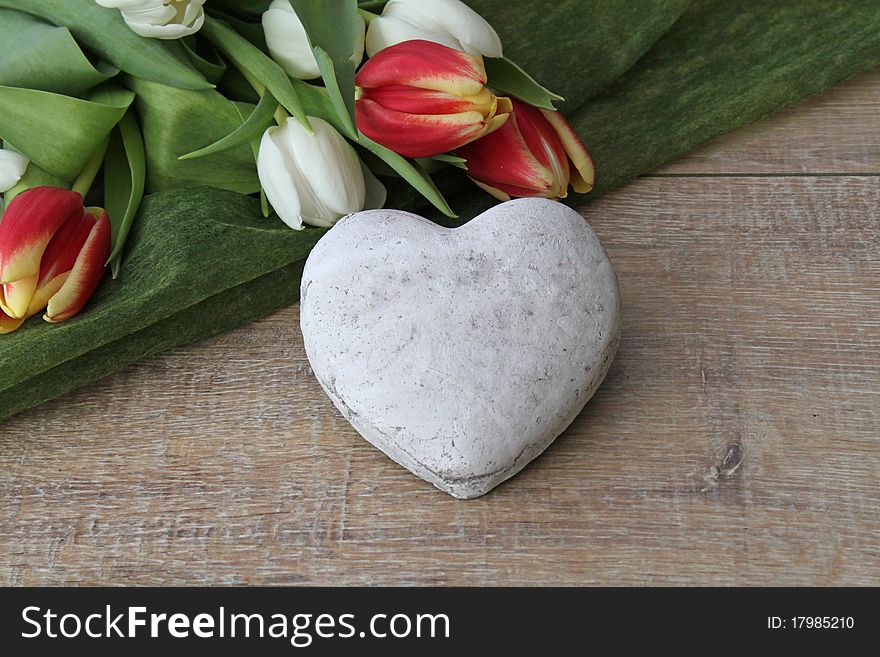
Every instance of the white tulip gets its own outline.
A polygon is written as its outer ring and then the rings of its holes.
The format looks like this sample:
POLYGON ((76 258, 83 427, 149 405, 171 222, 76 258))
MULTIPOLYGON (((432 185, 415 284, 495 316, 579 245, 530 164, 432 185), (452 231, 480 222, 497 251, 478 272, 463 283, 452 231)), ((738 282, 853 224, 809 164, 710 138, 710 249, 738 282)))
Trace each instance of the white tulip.
POLYGON ((200 30, 205 19, 203 6, 206 0, 94 0, 103 7, 119 9, 127 25, 140 36, 161 39, 177 39, 194 34, 200 30))
POLYGON ((425 40, 435 42, 470 54, 496 58, 503 56, 500 38, 490 24, 471 8, 458 0, 391 0, 386 6, 382 14, 370 22, 366 38, 366 51, 371 57, 384 48, 409 40, 425 40))
POLYGON ((29 161, 26 157, 12 150, 0 149, 0 193, 6 192, 17 184, 26 171, 29 161))
MULTIPOLYGON (((307 36, 305 28, 288 0, 273 0, 268 10, 263 13, 262 22, 267 45, 274 60, 292 77, 304 80, 310 80, 320 77, 320 71, 307 36)), ((359 25, 358 37, 352 59, 357 67, 361 64, 364 55, 365 25, 364 20, 358 13, 359 25)))
POLYGON ((385 188, 361 162, 353 147, 327 122, 319 118, 308 117, 314 131, 311 135, 295 118, 288 118, 282 126, 269 128, 262 138, 257 163, 259 177, 264 191, 278 216, 291 228, 299 230, 306 224, 321 227, 331 227, 342 217, 364 209, 381 207, 385 200, 385 188))

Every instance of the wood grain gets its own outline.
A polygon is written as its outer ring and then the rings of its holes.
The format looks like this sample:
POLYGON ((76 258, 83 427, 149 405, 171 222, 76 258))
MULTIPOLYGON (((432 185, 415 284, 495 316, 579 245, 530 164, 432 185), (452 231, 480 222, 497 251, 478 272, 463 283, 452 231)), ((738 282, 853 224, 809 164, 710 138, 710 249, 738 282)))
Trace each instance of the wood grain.
POLYGON ((0 428, 0 584, 880 584, 880 151, 877 121, 880 75, 873 72, 664 169, 664 177, 646 177, 584 209, 617 266, 626 308, 622 347, 607 382, 568 432, 519 476, 478 501, 457 502, 401 469, 363 441, 334 409, 310 374, 293 308, 239 330, 141 363, 95 386, 8 420, 0 428), (804 135, 823 135, 830 112, 849 126, 815 148, 783 148, 804 135))

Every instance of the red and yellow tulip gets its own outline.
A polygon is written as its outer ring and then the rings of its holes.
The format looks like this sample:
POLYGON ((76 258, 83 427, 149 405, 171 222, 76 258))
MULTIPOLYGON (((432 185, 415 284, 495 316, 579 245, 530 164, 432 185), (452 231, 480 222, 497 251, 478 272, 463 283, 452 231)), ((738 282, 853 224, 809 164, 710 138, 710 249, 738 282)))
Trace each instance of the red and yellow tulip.
POLYGON ((595 175, 593 163, 588 152, 570 125, 560 113, 536 108, 518 100, 513 100, 513 113, 509 121, 495 132, 456 150, 456 155, 466 159, 468 174, 479 186, 500 200, 506 201, 513 197, 540 197, 558 199, 567 197, 569 185, 578 193, 587 193, 593 188, 595 175))
POLYGON ((110 251, 111 228, 107 213, 99 208, 84 209, 81 194, 53 187, 37 187, 18 195, 7 208, 0 224, 0 333, 8 333, 16 329, 27 319, 45 309, 44 320, 54 323, 68 319, 80 311, 100 283, 110 251))
POLYGON ((356 114, 358 128, 369 138, 404 156, 416 158, 432 156, 451 151, 493 132, 506 122, 511 110, 509 98, 495 96, 486 86, 487 76, 482 56, 468 54, 430 41, 414 40, 404 42, 381 50, 363 66, 356 78, 357 91, 356 114))

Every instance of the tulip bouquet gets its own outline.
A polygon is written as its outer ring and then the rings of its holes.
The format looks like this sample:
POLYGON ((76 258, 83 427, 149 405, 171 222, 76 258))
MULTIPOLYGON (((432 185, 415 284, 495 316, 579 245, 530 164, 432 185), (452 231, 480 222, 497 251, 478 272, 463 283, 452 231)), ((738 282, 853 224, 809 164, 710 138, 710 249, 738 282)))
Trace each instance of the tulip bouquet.
POLYGON ((54 323, 75 316, 100 283, 105 262, 117 276, 123 264, 124 245, 145 193, 199 184, 261 197, 264 216, 274 213, 290 228, 329 227, 348 213, 384 206, 388 194, 381 178, 403 180, 448 218, 456 216, 430 175, 446 167, 458 167, 480 187, 502 201, 524 196, 567 197, 569 185, 582 194, 593 187, 593 164, 579 137, 553 105, 560 99, 504 56, 500 36, 477 12, 458 0, 393 0, 360 4, 354 0, 280 0, 238 3, 198 0, 0 0, 0 33, 15 40, 21 59, 0 72, 0 106, 17 108, 0 119, 2 187, 8 206, 0 230, 0 332, 9 333, 45 309, 44 319, 54 323), (46 66, 54 55, 78 55, 67 77, 46 66), (45 63, 30 71, 37 50, 45 63), (102 207, 83 208, 88 195, 102 207), (101 190, 91 188, 103 169, 101 190))
POLYGON ((875 0, 663 0, 563 0, 541 3, 468 0, 0 0, 0 212, 0 346, 0 418, 87 384, 151 354, 243 324, 295 302, 303 261, 325 230, 346 213, 381 206, 412 210, 447 223, 463 222, 499 199, 523 196, 578 199, 570 190, 596 197, 715 137, 880 62, 880 13, 875 0))

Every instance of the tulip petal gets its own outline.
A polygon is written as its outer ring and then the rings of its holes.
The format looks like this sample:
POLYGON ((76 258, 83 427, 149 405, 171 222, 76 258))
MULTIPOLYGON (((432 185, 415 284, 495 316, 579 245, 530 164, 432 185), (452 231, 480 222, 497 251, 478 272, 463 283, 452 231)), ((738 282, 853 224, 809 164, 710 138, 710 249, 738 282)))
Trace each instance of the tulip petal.
POLYGON ((314 132, 308 133, 300 123, 289 118, 283 126, 269 129, 264 135, 258 158, 258 169, 261 182, 268 198, 276 212, 287 225, 295 229, 302 229, 303 222, 320 227, 330 227, 343 216, 363 209, 366 194, 365 183, 360 161, 354 149, 332 125, 320 118, 309 117, 314 132))
POLYGON ((383 183, 375 176, 365 164, 361 161, 360 163, 365 183, 365 197, 363 209, 368 210, 384 208, 387 198, 387 190, 383 183))
POLYGON ((320 77, 321 73, 312 50, 305 28, 288 0, 274 0, 262 17, 262 23, 268 48, 273 59, 292 77, 304 80, 310 80, 320 77))
MULTIPOLYGON (((0 193, 6 192, 17 184, 26 171, 29 162, 26 157, 12 150, 0 148, 0 193)), ((0 208, 0 214, 2 214, 2 208, 0 208)))
POLYGON ((48 244, 56 232, 67 219, 75 213, 82 213, 82 197, 78 193, 51 187, 38 187, 27 191, 17 196, 9 205, 0 224, 0 284, 10 283, 39 274, 41 258, 48 244))
POLYGON ((37 276, 29 276, 10 283, 3 284, 0 293, 0 308, 8 315, 16 319, 25 317, 27 310, 37 288, 37 276))
POLYGON ((433 32, 426 28, 407 22, 396 17, 383 15, 373 19, 370 23, 366 35, 366 51, 372 57, 384 49, 409 41, 417 40, 434 42, 454 49, 461 50, 461 44, 452 36, 444 32, 433 32))
POLYGON ((171 2, 160 0, 100 0, 98 3, 106 7, 114 7, 120 9, 122 16, 129 28, 141 36, 162 39, 176 39, 194 34, 200 30, 204 23, 205 16, 203 6, 206 0, 178 0, 171 2))
POLYGON ((0 309, 0 335, 11 333, 19 328, 25 320, 25 318, 12 318, 0 309))
POLYGON ((358 101, 356 108, 358 128, 369 138, 406 157, 414 158, 429 157, 459 148, 486 134, 489 126, 481 113, 475 112, 465 112, 447 115, 425 115, 411 114, 389 110, 370 100, 364 99, 358 101))
POLYGON ((457 150, 455 154, 467 159, 467 171, 470 176, 484 184, 511 196, 550 196, 558 184, 554 179, 552 172, 538 161, 525 142, 518 125, 518 116, 514 113, 504 125, 492 133, 457 150))
POLYGON ((555 130, 560 139, 563 146, 575 169, 571 176, 571 185, 577 193, 587 193, 592 190, 595 182, 595 167, 590 155, 577 134, 565 118, 558 112, 542 110, 543 114, 555 130))
POLYGON ((545 117, 541 110, 519 101, 514 101, 514 110, 520 132, 529 150, 542 165, 551 172, 551 177, 554 182, 554 188, 551 192, 552 196, 562 198, 566 196, 570 178, 570 171, 567 153, 555 129, 545 117))
POLYGON ((301 210, 301 204, 297 182, 294 176, 297 169, 296 161, 289 156, 283 145, 282 127, 273 127, 266 130, 261 141, 257 163, 259 178, 266 196, 276 213, 286 225, 296 230, 303 230, 301 210))
POLYGON ((475 111, 487 116, 494 115, 499 101, 485 86, 476 94, 469 96, 459 96, 436 90, 419 88, 406 85, 393 85, 391 86, 362 90, 360 98, 374 101, 386 109, 413 114, 454 114, 469 111, 475 111))
POLYGON ((82 210, 76 214, 70 216, 58 230, 47 246, 42 256, 38 284, 38 288, 45 286, 48 282, 62 274, 71 271, 97 220, 88 212, 82 210))
POLYGON ((68 271, 50 280, 44 285, 38 288, 33 297, 27 311, 26 316, 28 318, 38 314, 46 308, 50 300, 62 287, 71 274, 68 271))
POLYGON ((418 38, 436 42, 473 54, 495 57, 503 57, 501 40, 490 24, 471 8, 459 0, 433 0, 429 2, 422 0, 391 0, 386 6, 381 17, 371 21, 367 47, 370 55, 398 43, 418 38))
POLYGON ((446 92, 453 95, 470 96, 480 93, 488 80, 482 57, 470 55, 443 45, 427 41, 418 40, 405 42, 383 50, 367 61, 356 77, 356 84, 363 89, 400 85, 404 85, 446 92))
POLYGON ((502 43, 495 29, 477 12, 460 0, 433 0, 429 3, 422 0, 391 0, 383 13, 427 26, 434 31, 443 31, 455 37, 465 52, 496 58, 503 57, 502 43))
POLYGON ((365 186, 359 159, 354 149, 333 126, 321 119, 316 119, 313 124, 314 134, 309 134, 299 126, 291 124, 288 131, 289 147, 298 164, 297 169, 304 175, 301 186, 302 213, 305 221, 311 225, 322 227, 331 227, 343 216, 363 209, 365 194, 365 186))
POLYGON ((54 323, 68 319, 80 311, 100 283, 105 271, 105 264, 110 252, 111 225, 108 215, 103 210, 97 209, 88 211, 97 216, 97 221, 94 225, 68 276, 57 293, 49 299, 44 320, 54 323))

